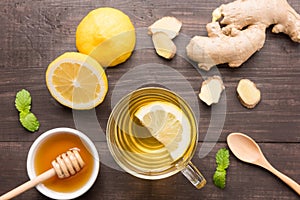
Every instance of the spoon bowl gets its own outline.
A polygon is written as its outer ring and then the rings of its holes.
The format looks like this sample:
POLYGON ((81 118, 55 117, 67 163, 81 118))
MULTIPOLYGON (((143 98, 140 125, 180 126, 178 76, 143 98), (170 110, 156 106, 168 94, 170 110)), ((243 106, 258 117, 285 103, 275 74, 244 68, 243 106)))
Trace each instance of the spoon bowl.
POLYGON ((235 156, 242 161, 260 166, 270 171, 271 172, 283 181, 288 185, 296 192, 300 195, 300 185, 298 184, 293 180, 287 176, 283 174, 273 167, 267 160, 263 154, 259 146, 253 139, 246 135, 242 133, 232 133, 228 135, 227 139, 227 143, 230 149, 235 156))
POLYGON ((248 163, 253 163, 259 160, 259 159, 262 154, 260 147, 257 144, 253 139, 246 135, 239 133, 232 133, 227 137, 227 141, 228 145, 235 156, 241 160, 248 163))

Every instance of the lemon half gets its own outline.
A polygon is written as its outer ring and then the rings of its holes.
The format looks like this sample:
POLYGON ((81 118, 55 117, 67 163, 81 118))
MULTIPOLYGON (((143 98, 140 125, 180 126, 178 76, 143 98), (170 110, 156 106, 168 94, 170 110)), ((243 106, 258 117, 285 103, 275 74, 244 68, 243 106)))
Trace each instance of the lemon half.
POLYGON ((135 29, 128 16, 121 11, 117 9, 108 7, 103 7, 94 10, 88 13, 82 20, 78 26, 76 32, 76 46, 79 52, 92 56, 95 59, 104 67, 109 66, 114 66, 119 64, 125 61, 130 57, 133 50, 136 42, 135 29))
POLYGON ((90 109, 95 107, 101 103, 104 99, 107 93, 108 89, 108 83, 107 78, 105 72, 99 63, 95 60, 89 56, 80 53, 72 52, 67 52, 57 58, 51 63, 49 65, 46 72, 46 83, 49 90, 52 96, 59 102, 64 105, 73 109, 84 110, 90 109))
POLYGON ((187 117, 181 109, 172 103, 160 101, 154 101, 143 106, 136 111, 135 115, 140 121, 149 131, 153 137, 163 144, 167 149, 174 160, 175 160, 182 156, 188 148, 191 140, 191 125, 187 117))

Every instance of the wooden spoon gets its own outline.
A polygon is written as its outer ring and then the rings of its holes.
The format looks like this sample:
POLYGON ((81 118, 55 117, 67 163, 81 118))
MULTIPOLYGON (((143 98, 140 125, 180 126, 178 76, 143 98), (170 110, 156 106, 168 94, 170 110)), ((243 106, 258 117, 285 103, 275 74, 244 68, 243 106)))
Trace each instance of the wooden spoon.
POLYGON ((79 153, 79 149, 77 148, 73 148, 62 154, 57 157, 56 158, 52 163, 53 168, 52 168, 33 179, 23 184, 12 190, 1 196, 0 195, 0 200, 7 200, 12 198, 20 194, 52 177, 56 175, 60 178, 66 178, 77 173, 78 172, 83 168, 85 164, 81 157, 79 153))
POLYGON ((236 157, 242 161, 260 166, 270 171, 284 182, 300 195, 300 185, 296 183, 296 182, 273 167, 267 160, 263 154, 260 148, 256 142, 253 139, 246 135, 241 133, 231 133, 227 138, 227 142, 230 149, 236 157))

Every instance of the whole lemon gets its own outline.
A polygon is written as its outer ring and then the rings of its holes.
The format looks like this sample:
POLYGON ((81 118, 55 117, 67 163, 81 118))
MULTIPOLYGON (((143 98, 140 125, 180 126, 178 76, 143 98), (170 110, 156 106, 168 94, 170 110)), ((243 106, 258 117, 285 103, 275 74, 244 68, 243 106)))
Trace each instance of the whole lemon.
POLYGON ((114 66, 126 61, 131 55, 134 49, 136 40, 135 29, 129 17, 121 11, 117 9, 108 7, 103 7, 94 10, 88 13, 82 20, 78 26, 76 32, 76 46, 79 52, 89 55, 95 59, 103 66, 114 66))

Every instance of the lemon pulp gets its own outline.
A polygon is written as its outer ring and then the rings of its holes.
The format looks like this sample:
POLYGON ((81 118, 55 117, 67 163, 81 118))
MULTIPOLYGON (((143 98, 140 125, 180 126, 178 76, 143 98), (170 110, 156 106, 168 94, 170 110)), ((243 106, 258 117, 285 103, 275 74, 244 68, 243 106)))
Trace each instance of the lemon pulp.
POLYGON ((181 109, 175 105, 171 103, 158 101, 154 101, 145 105, 138 109, 135 115, 140 121, 149 131, 153 137, 163 144, 167 149, 173 159, 175 160, 182 156, 188 148, 191 140, 191 126, 189 121, 187 117, 181 109))
POLYGON ((108 89, 108 85, 107 78, 105 72, 99 63, 89 56, 79 53, 73 52, 69 52, 60 56, 53 61, 48 67, 46 73, 46 80, 47 86, 51 94, 57 101, 66 106, 75 109, 84 110, 93 108, 101 103, 106 95, 108 89))

